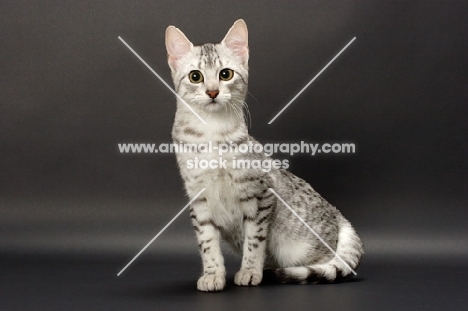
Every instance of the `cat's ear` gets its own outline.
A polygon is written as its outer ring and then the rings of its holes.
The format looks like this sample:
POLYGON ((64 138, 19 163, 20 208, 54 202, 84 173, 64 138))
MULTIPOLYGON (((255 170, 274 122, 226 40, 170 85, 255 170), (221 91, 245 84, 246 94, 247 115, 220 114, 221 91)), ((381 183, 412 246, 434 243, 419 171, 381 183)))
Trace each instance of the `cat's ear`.
POLYGON ((173 26, 169 26, 166 30, 166 36, 165 40, 168 57, 168 62, 171 69, 176 70, 178 69, 178 61, 192 50, 193 45, 182 32, 177 28, 173 26))
POLYGON ((239 57, 240 57, 244 65, 247 65, 249 55, 248 40, 248 32, 246 23, 242 19, 238 19, 233 25, 230 29, 225 37, 222 41, 222 44, 226 45, 230 49, 239 57))

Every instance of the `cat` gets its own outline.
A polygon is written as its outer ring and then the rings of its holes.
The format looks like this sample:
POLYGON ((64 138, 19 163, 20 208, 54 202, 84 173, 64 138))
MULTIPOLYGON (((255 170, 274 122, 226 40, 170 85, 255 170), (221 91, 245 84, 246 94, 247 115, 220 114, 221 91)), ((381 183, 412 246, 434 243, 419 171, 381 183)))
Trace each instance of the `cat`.
MULTIPOLYGON (((196 233, 203 265, 203 272, 197 283, 198 291, 222 291, 226 283, 226 271, 220 245, 222 238, 242 257, 241 269, 235 274, 234 283, 240 286, 255 286, 261 284, 264 268, 273 272, 280 283, 302 283, 333 282, 352 276, 353 269, 357 268, 364 252, 362 242, 348 220, 332 205, 323 198, 305 181, 282 168, 266 171, 262 169, 239 169, 232 166, 232 159, 255 160, 270 159, 262 153, 242 153, 235 149, 221 155, 228 167, 214 169, 188 168, 187 162, 196 159, 215 160, 219 158, 218 152, 176 152, 176 158, 188 197, 193 199, 202 189, 206 188, 190 205, 190 217, 196 233), (273 189, 339 256, 335 256, 277 197, 269 188, 273 189)), ((216 146, 223 143, 238 144, 250 142, 259 143, 249 135, 244 115, 244 109, 248 83, 248 62, 249 54, 247 24, 241 19, 236 21, 220 43, 194 46, 180 30, 170 25, 166 31, 166 47, 175 91, 179 94, 172 133, 174 143, 204 144, 210 141, 216 146), (204 120, 205 125, 193 112, 204 120)))

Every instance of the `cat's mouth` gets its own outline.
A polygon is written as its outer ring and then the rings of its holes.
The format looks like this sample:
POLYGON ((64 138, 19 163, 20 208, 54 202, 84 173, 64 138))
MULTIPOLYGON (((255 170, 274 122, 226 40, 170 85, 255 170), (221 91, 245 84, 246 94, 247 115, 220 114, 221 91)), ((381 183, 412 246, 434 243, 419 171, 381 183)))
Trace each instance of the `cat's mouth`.
POLYGON ((205 106, 212 106, 221 105, 221 101, 219 99, 213 98, 205 102, 205 106))
POLYGON ((206 111, 211 112, 216 112, 222 110, 224 106, 221 101, 220 101, 216 99, 211 99, 210 101, 206 102, 205 103, 203 106, 206 111))

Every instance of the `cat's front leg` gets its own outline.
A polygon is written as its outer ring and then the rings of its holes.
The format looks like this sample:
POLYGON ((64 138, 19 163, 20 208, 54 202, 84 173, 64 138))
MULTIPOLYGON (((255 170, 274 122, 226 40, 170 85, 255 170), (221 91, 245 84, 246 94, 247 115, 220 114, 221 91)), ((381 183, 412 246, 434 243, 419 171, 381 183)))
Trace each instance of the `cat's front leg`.
POLYGON ((234 280, 235 284, 242 286, 257 286, 262 280, 269 226, 271 215, 275 201, 270 192, 264 191, 261 196, 241 199, 241 204, 245 212, 244 221, 244 233, 245 233, 243 249, 243 255, 241 268, 236 274, 234 280))
POLYGON ((213 221, 211 215, 208 211, 206 198, 198 198, 191 206, 191 214, 192 223, 196 232, 200 253, 202 258, 203 272, 197 283, 197 289, 201 291, 222 291, 225 285, 225 277, 226 273, 224 263, 224 259, 221 252, 220 245, 220 234, 219 229, 213 221))

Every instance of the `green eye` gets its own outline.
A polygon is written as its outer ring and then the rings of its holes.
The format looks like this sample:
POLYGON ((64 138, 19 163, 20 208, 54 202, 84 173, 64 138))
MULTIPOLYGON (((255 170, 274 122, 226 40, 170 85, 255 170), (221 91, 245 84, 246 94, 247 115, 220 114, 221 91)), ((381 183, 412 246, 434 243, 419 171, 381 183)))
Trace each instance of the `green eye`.
POLYGON ((220 71, 219 76, 220 80, 227 81, 231 80, 232 79, 234 75, 234 71, 230 69, 224 69, 220 71))
POLYGON ((201 72, 197 70, 194 70, 189 73, 189 80, 193 83, 199 83, 203 82, 203 76, 201 72))

